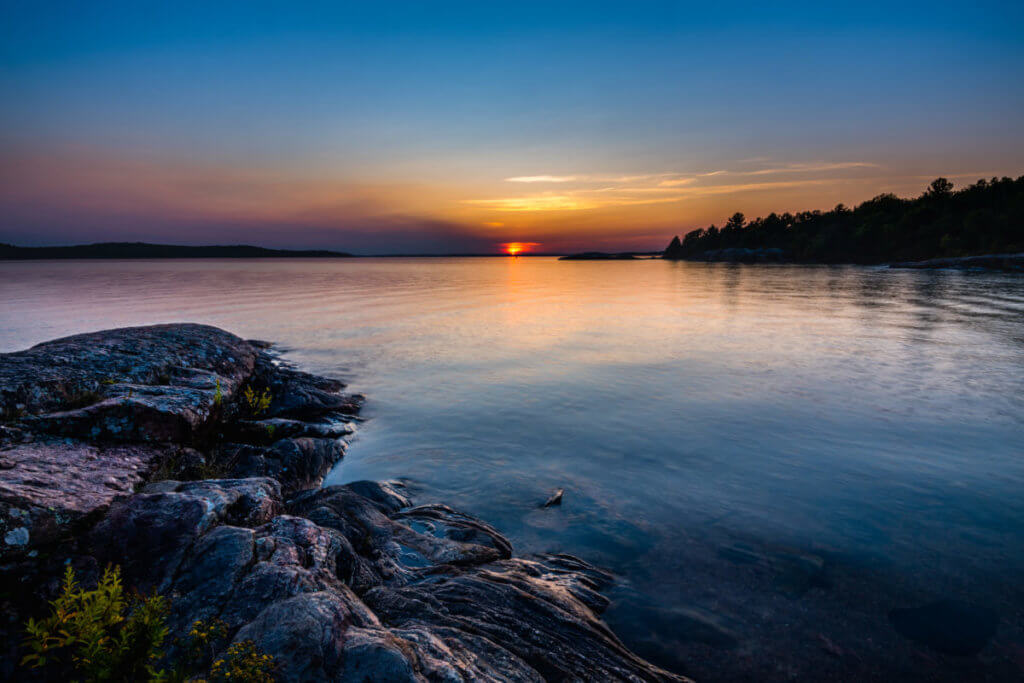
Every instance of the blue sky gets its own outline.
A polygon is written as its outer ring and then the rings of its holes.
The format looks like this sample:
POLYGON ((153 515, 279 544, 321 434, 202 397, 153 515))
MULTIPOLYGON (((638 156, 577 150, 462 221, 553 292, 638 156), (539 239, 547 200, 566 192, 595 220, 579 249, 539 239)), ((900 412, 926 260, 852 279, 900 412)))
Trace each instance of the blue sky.
POLYGON ((657 248, 673 234, 722 219, 735 210, 757 213, 852 204, 884 191, 917 193, 937 174, 961 182, 1024 173, 1024 10, 1019 3, 716 4, 664 3, 389 3, 242 3, 20 3, 6 8, 0 44, 0 241, 43 244, 119 239, 186 242, 254 242, 282 246, 324 246, 368 252, 487 250, 504 241, 533 241, 556 250, 580 247, 657 248))

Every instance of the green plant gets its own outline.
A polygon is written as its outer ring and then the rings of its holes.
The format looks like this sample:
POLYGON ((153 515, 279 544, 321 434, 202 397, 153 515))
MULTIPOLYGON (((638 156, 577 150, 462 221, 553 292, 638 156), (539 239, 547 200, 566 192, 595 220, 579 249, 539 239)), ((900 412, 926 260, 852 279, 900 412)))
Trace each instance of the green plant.
POLYGON ((206 620, 198 620, 194 622, 189 632, 186 646, 184 651, 189 669, 205 669, 208 664, 214 660, 218 646, 226 641, 229 629, 227 623, 217 617, 206 620))
POLYGON ((167 599, 156 594, 148 597, 140 595, 125 597, 119 567, 106 567, 95 590, 83 590, 77 582, 73 568, 67 566, 60 596, 52 602, 52 614, 39 622, 31 618, 26 625, 25 646, 30 652, 23 657, 22 665, 38 668, 53 663, 69 665, 88 681, 117 681, 162 680, 165 674, 155 666, 162 654, 159 648, 169 633, 165 622, 170 607, 167 599))
POLYGON ((217 379, 216 384, 214 398, 214 405, 219 407, 222 403, 223 399, 223 394, 220 381, 221 380, 217 379))
POLYGON ((217 650, 228 640, 229 625, 219 618, 194 621, 184 643, 176 641, 182 655, 168 672, 155 666, 163 655, 160 648, 170 633, 165 621, 170 609, 169 601, 161 596, 125 595, 118 566, 107 567, 94 590, 84 590, 77 583, 74 570, 69 566, 65 572, 60 596, 52 602, 52 614, 44 620, 27 622, 24 645, 30 651, 22 658, 21 665, 36 668, 56 665, 71 669, 86 681, 110 681, 114 682, 145 681, 164 683, 193 680, 202 681, 193 674, 205 670, 212 661, 210 676, 212 681, 236 681, 244 683, 270 683, 276 664, 274 657, 261 651, 249 640, 231 645, 221 658, 215 659, 217 650))
POLYGON ((210 681, 242 681, 246 683, 270 683, 274 682, 273 671, 276 663, 272 656, 263 652, 250 640, 246 640, 232 644, 226 652, 224 657, 214 661, 210 671, 210 681))
POLYGON ((276 425, 272 424, 266 424, 265 427, 267 434, 270 439, 273 439, 276 429, 276 425))
POLYGON ((247 386, 243 393, 243 397, 253 416, 258 415, 268 409, 272 401, 272 395, 269 389, 264 389, 262 394, 257 394, 251 386, 247 386))

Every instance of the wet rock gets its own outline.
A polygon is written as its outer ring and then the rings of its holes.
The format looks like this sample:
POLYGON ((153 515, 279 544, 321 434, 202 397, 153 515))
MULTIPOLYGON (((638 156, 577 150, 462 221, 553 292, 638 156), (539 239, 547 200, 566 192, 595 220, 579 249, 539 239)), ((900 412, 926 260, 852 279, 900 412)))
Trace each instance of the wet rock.
POLYGON ((564 489, 557 489, 547 500, 542 507, 547 508, 553 506, 561 505, 562 500, 564 492, 564 489))
POLYGON ((228 444, 223 447, 218 457, 222 462, 226 463, 231 476, 239 478, 267 476, 272 477, 280 482, 286 495, 299 491, 315 488, 321 484, 324 476, 344 455, 346 445, 338 439, 310 438, 302 437, 279 440, 269 446, 259 446, 247 444, 228 444))
POLYGON ((342 382, 298 371, 275 362, 268 356, 263 356, 259 360, 256 370, 256 385, 259 390, 268 389, 272 397, 271 403, 263 417, 268 418, 297 418, 306 420, 330 413, 354 415, 358 412, 363 400, 360 395, 346 395, 339 392, 346 386, 342 382))
POLYGON ((309 422, 295 419, 281 418, 271 418, 260 420, 240 420, 227 426, 225 436, 228 440, 242 443, 260 445, 269 445, 282 438, 309 437, 340 439, 351 435, 355 432, 351 423, 340 421, 319 421, 309 422))
POLYGON ((990 254, 962 257, 937 258, 923 261, 909 262, 899 262, 890 264, 890 268, 929 269, 989 270, 1024 271, 1024 253, 1007 253, 1005 254, 990 254))
POLYGON ((365 480, 346 484, 345 488, 373 502, 385 513, 393 513, 412 506, 412 501, 403 493, 404 485, 399 482, 378 482, 365 480))
POLYGON ((434 633, 445 633, 449 643, 456 642, 464 649, 472 649, 481 636, 508 653, 507 659, 523 662, 540 677, 549 680, 683 680, 645 662, 625 648, 598 618, 595 612, 579 595, 588 593, 593 604, 599 604, 595 592, 585 574, 539 560, 513 558, 470 568, 436 568, 430 580, 399 587, 382 586, 369 591, 363 598, 384 623, 392 628, 428 627, 434 633))
POLYGON ((954 600, 940 600, 920 607, 892 609, 889 614, 889 619, 895 629, 904 637, 927 646, 941 653, 960 656, 973 656, 982 650, 995 633, 999 617, 990 609, 954 600))

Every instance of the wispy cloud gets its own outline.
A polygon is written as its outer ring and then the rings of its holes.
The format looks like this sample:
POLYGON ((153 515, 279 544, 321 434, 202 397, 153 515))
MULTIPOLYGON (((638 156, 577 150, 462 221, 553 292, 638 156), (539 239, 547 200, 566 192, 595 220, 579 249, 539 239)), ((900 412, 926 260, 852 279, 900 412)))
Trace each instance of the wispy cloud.
POLYGON ((653 198, 622 196, 615 197, 595 196, 588 192, 583 191, 556 195, 544 194, 518 197, 462 200, 462 203, 496 211, 523 212, 577 211, 612 207, 671 202, 682 200, 684 196, 658 197, 653 198))
POLYGON ((520 176, 507 178, 506 181, 510 182, 525 183, 560 183, 578 180, 579 176, 565 176, 543 175, 537 175, 535 176, 520 176))
POLYGON ((464 200, 460 203, 494 211, 529 212, 579 211, 614 207, 675 202, 698 197, 819 185, 834 182, 842 177, 834 174, 848 170, 878 168, 877 164, 862 161, 814 162, 799 162, 779 164, 765 168, 756 168, 771 162, 766 157, 737 162, 738 168, 685 173, 681 172, 660 172, 625 175, 606 175, 584 174, 562 175, 543 174, 507 178, 506 181, 520 183, 558 183, 568 185, 556 191, 530 194, 519 196, 464 200), (778 174, 806 175, 790 180, 768 181, 753 181, 754 177, 769 176, 778 174))
POLYGON ((763 175, 789 173, 816 172, 862 168, 878 168, 877 164, 865 162, 832 162, 828 163, 800 163, 788 164, 778 167, 761 169, 749 171, 745 171, 733 172, 737 175, 763 175))

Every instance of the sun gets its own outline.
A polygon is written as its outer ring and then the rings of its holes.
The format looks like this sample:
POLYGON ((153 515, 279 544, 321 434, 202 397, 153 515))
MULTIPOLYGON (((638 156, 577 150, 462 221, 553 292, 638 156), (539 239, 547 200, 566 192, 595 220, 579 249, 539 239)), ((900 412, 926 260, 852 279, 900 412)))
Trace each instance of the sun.
POLYGON ((500 245, 505 253, 511 256, 515 256, 529 251, 534 247, 539 246, 539 243, 531 242, 510 242, 508 243, 503 243, 500 245))

